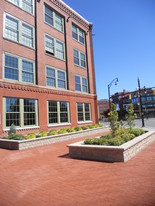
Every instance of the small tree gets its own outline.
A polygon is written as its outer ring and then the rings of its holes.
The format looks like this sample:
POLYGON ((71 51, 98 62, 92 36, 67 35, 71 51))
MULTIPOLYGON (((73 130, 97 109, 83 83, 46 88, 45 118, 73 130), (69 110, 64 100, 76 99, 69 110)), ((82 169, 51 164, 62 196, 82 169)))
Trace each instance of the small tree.
POLYGON ((110 121, 110 125, 112 132, 112 136, 115 136, 115 133, 119 126, 118 121, 117 123, 118 117, 118 113, 116 109, 116 107, 114 103, 111 104, 110 114, 109 121, 110 121))
POLYGON ((135 126, 135 122, 134 122, 137 117, 136 113, 134 113, 134 109, 133 104, 130 104, 128 107, 126 116, 125 116, 129 127, 131 131, 131 128, 135 126))
POLYGON ((10 129, 8 132, 8 134, 16 134, 16 128, 14 124, 11 124, 10 129))

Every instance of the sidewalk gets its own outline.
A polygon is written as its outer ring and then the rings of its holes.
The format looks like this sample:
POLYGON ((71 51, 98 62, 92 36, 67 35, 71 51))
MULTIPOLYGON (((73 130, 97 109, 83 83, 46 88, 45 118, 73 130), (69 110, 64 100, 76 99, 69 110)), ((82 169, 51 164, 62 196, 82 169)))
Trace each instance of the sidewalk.
POLYGON ((88 206, 134 206, 151 206, 155 205, 155 142, 149 146, 135 157, 126 163, 109 163, 78 160, 69 158, 67 144, 81 140, 83 139, 77 139, 36 148, 20 151, 12 151, 0 149, 0 206, 88 206))

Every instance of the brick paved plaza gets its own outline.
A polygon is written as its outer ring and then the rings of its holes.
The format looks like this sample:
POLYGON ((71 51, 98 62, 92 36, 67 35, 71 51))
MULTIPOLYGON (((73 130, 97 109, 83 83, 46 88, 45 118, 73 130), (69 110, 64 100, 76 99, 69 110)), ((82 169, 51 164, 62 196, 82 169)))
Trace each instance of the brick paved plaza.
POLYGON ((73 142, 82 140, 78 138, 78 140, 63 142, 41 147, 20 151, 12 151, 0 149, 0 206, 79 206, 95 206, 105 206, 109 205, 120 206, 128 206, 132 205, 139 206, 151 206, 155 205, 155 142, 149 146, 135 157, 126 163, 110 163, 86 161, 76 160, 69 158, 67 144, 73 142))

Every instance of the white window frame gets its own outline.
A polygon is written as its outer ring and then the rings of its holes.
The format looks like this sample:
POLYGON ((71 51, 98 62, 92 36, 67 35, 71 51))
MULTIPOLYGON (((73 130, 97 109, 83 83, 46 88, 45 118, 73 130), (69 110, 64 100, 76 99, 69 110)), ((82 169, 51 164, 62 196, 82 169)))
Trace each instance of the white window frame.
POLYGON ((75 77, 78 76, 76 77, 80 77, 80 85, 81 91, 76 90, 76 81, 75 84, 75 91, 77 92, 88 93, 88 78, 87 77, 76 74, 75 73, 75 77), (87 92, 84 92, 83 89, 82 78, 85 78, 87 82, 87 92))
POLYGON ((76 106, 77 110, 77 122, 80 123, 91 122, 92 121, 91 110, 91 104, 89 103, 85 103, 77 102, 76 106), (83 110, 83 121, 79 121, 78 118, 78 103, 82 104, 83 110), (86 120, 85 113, 85 104, 89 104, 89 108, 90 120, 86 120))
POLYGON ((4 13, 3 20, 3 37, 9 40, 20 44, 26 47, 34 49, 35 47, 35 32, 34 27, 26 22, 19 19, 7 13, 4 13), (14 19, 18 21, 18 39, 17 41, 10 39, 6 36, 5 32, 6 22, 5 24, 6 20, 6 16, 9 16, 14 19), (33 46, 31 47, 27 45, 22 43, 22 23, 23 23, 28 26, 32 28, 33 32, 33 38, 32 36, 33 40, 33 46))
POLYGON ((46 24, 60 32, 64 33, 64 22, 65 24, 64 17, 63 16, 51 8, 48 4, 44 4, 44 23, 46 23, 46 24), (45 21, 45 7, 48 7, 53 13, 53 25, 52 25, 45 21), (57 28, 56 25, 55 20, 56 22, 55 15, 57 15, 62 18, 62 31, 57 28))
POLYGON ((80 64, 76 64, 74 61, 74 65, 80 67, 84 69, 87 69, 87 67, 86 54, 85 53, 75 48, 73 48, 73 61, 74 59, 74 50, 78 51, 79 63, 80 64), (85 67, 84 68, 81 64, 81 54, 85 55, 85 67))
POLYGON ((36 124, 34 125, 25 125, 24 127, 24 99, 30 99, 30 98, 26 98, 10 97, 3 97, 3 129, 6 130, 4 129, 9 129, 11 125, 8 127, 6 127, 6 98, 12 98, 19 99, 19 111, 20 117, 19 122, 20 120, 20 126, 17 126, 17 129, 26 128, 33 128, 38 127, 39 124, 38 121, 39 123, 38 118, 38 101, 37 99, 33 99, 31 98, 31 100, 35 100, 35 116, 36 124))
POLYGON ((52 100, 48 100, 47 103, 47 112, 48 126, 62 125, 69 124, 70 124, 70 103, 67 101, 62 101, 52 100), (56 123, 49 123, 49 101, 53 101, 57 102, 57 116, 58 122, 56 123), (64 102, 67 103, 67 110, 68 118, 68 122, 60 122, 60 102, 64 102))
POLYGON ((57 39, 50 35, 46 33, 45 33, 44 37, 45 51, 46 54, 61 60, 64 61, 66 61, 65 47, 65 43, 58 39, 57 39), (49 53, 47 52, 46 51, 46 36, 48 36, 48 37, 53 39, 54 41, 54 54, 51 53, 51 55, 49 51, 49 53), (56 46, 56 41, 61 42, 59 43, 63 44, 64 52, 63 50, 64 56, 64 58, 63 59, 56 56, 57 47, 56 46))
MULTIPOLYGON (((66 77, 66 71, 58 68, 53 67, 49 65, 46 65, 46 71, 47 69, 48 68, 56 70, 55 71, 55 87, 51 86, 48 86, 47 84, 47 80, 46 82, 46 86, 50 88, 55 88, 61 90, 66 90, 67 86, 67 82, 66 81, 67 81, 66 77), (63 72, 65 73, 65 88, 59 88, 58 85, 58 71, 63 72)), ((47 76, 46 77, 47 79, 47 76)))
POLYGON ((72 24, 72 33, 73 31, 73 26, 76 27, 77 31, 77 38, 79 39, 74 38, 72 34, 72 38, 80 43, 80 44, 85 45, 86 42, 85 37, 85 32, 80 28, 73 23, 72 24), (83 31, 84 37, 84 43, 80 42, 79 38, 80 40, 79 36, 80 38, 80 34, 79 29, 82 33, 83 31))
POLYGON ((9 81, 20 82, 25 84, 29 84, 34 85, 36 84, 35 75, 35 62, 33 60, 27 59, 23 57, 20 57, 16 55, 6 52, 3 52, 3 67, 2 78, 9 81), (18 59, 18 80, 16 80, 5 78, 5 55, 11 56, 18 59), (22 60, 24 60, 32 63, 33 65, 33 83, 29 82, 26 82, 22 81, 22 60))
POLYGON ((32 0, 32 7, 33 5, 32 13, 29 12, 22 7, 22 4, 23 0, 19 0, 19 5, 15 4, 12 0, 7 0, 7 1, 16 6, 20 8, 29 14, 33 15, 34 17, 35 11, 35 7, 34 0, 32 0))

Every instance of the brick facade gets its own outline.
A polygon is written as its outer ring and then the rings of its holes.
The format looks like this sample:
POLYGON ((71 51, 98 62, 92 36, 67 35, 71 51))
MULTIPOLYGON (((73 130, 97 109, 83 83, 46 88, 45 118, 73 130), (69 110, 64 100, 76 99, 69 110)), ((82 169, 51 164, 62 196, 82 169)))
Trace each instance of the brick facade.
MULTIPOLYGON (((7 132, 7 129, 4 130, 3 120, 4 118, 3 97, 15 97, 24 99, 28 98, 38 100, 38 118, 39 122, 38 127, 27 127, 19 128, 19 132, 25 134, 31 131, 37 132, 39 130, 44 130, 48 131, 52 128, 58 129, 64 127, 64 126, 60 124, 55 127, 48 127, 47 108, 47 101, 50 100, 65 101, 69 102, 70 108, 70 124, 66 125, 68 127, 78 126, 76 102, 89 103, 91 106, 91 123, 98 123, 96 86, 95 83, 95 76, 92 41, 92 24, 89 23, 61 1, 44 0, 36 1, 36 6, 37 16, 36 20, 37 24, 37 66, 36 76, 37 74, 36 84, 31 84, 10 80, 12 79, 4 79, 3 68, 3 53, 6 52, 24 58, 32 60, 36 63, 36 54, 35 49, 29 48, 13 41, 4 38, 4 33, 3 29, 4 25, 4 13, 12 15, 18 19, 23 21, 35 27, 35 16, 28 13, 6 0, 2 0, 0 3, 0 53, 1 51, 0 60, 1 69, 0 67, 0 137, 5 136, 7 132), (68 88, 64 90, 50 88, 46 86, 46 65, 50 65, 52 67, 59 68, 66 72, 68 88), (66 51, 66 60, 61 60, 45 53, 45 44, 44 39, 45 34, 48 34, 57 39, 65 43, 66 51), (45 3, 64 18, 64 26, 66 31, 63 33, 45 23, 44 18, 44 5, 45 3), (86 53, 87 65, 87 70, 74 65, 73 48, 75 48, 85 53, 86 53), (75 74, 77 74, 88 78, 88 93, 76 92, 75 89, 75 74), (85 46, 72 38, 72 23, 73 23, 85 32, 86 44, 85 46)), ((88 124, 88 122, 84 122, 82 125, 88 124)))

